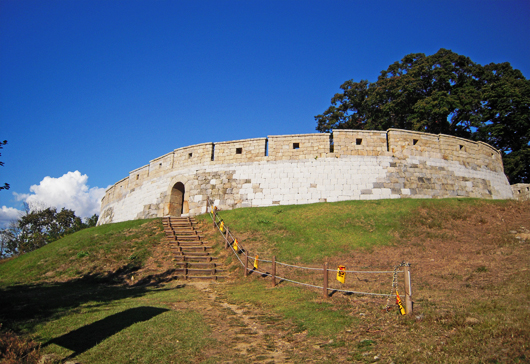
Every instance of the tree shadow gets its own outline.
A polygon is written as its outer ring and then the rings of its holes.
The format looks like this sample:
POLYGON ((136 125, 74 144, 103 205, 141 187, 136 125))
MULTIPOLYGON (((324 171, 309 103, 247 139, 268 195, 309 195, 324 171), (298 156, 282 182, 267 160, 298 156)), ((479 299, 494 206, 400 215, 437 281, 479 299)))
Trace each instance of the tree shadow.
POLYGON ((185 287, 185 284, 170 288, 166 288, 158 284, 150 284, 130 286, 117 284, 107 276, 103 277, 89 274, 81 278, 63 282, 43 283, 16 285, 0 288, 0 320, 4 328, 17 332, 29 330, 42 323, 56 319, 89 302, 93 302, 91 308, 104 306, 115 300, 140 297, 154 290, 165 291, 185 287))
POLYGON ((108 338, 136 323, 149 320, 154 317, 169 310, 162 308, 144 306, 129 309, 112 315, 88 325, 83 326, 66 334, 51 340, 44 344, 43 347, 53 344, 59 345, 74 352, 65 359, 72 358, 92 348, 108 338))

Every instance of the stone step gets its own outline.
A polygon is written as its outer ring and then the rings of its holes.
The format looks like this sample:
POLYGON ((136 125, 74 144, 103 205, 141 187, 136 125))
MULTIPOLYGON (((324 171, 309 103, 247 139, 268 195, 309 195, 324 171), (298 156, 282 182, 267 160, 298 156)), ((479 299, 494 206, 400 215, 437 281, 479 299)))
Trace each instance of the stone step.
POLYGON ((208 245, 208 242, 199 240, 195 241, 184 241, 172 240, 170 239, 165 241, 171 246, 204 246, 213 247, 210 245, 208 245))
POLYGON ((164 230, 165 233, 175 233, 175 232, 191 234, 198 234, 203 232, 195 229, 176 228, 174 227, 165 227, 164 230))
POLYGON ((211 280, 224 279, 219 274, 224 272, 216 262, 218 258, 210 255, 214 247, 203 241, 202 231, 194 229, 197 221, 191 218, 171 218, 167 217, 163 219, 164 231, 166 236, 164 240, 168 243, 173 256, 173 261, 175 265, 176 279, 198 279, 211 280))
POLYGON ((173 252, 174 257, 179 256, 200 257, 198 256, 201 256, 206 257, 210 255, 210 252, 198 252, 196 251, 190 252, 174 251, 173 249, 172 254, 173 252))
POLYGON ((174 243, 175 244, 197 245, 203 245, 208 243, 208 242, 200 240, 193 240, 173 238, 170 238, 166 240, 166 243, 170 244, 174 243))
POLYGON ((173 239, 169 239, 165 241, 170 245, 185 246, 202 246, 206 245, 210 246, 208 242, 199 240, 187 240, 173 239))
POLYGON ((202 247, 213 248, 213 245, 211 245, 206 242, 196 241, 198 242, 178 241, 172 241, 168 242, 168 244, 171 248, 175 248, 184 247, 184 248, 189 247, 202 247))
POLYGON ((219 273, 224 273, 224 270, 216 269, 215 268, 211 269, 207 269, 187 268, 176 268, 174 272, 181 273, 186 276, 191 275, 215 275, 219 273))
POLYGON ((163 226, 165 229, 170 228, 176 229, 180 229, 195 230, 195 226, 194 226, 191 224, 171 224, 167 223, 169 224, 163 224, 163 226))
POLYGON ((182 228, 195 229, 196 226, 193 226, 196 224, 185 222, 187 223, 178 223, 166 222, 162 224, 165 227, 169 227, 171 226, 175 228, 182 228))
POLYGON ((174 264, 181 267, 184 266, 184 267, 193 268, 195 267, 200 268, 218 268, 218 264, 214 262, 193 262, 179 261, 175 261, 174 264))
POLYGON ((196 240, 198 241, 190 241, 174 240, 170 240, 172 239, 166 241, 171 247, 172 245, 179 246, 202 246, 206 245, 210 246, 208 242, 204 241, 196 240))
POLYGON ((190 229, 182 227, 183 228, 177 227, 177 228, 167 226, 169 227, 164 227, 164 231, 167 232, 178 232, 194 234, 202 233, 203 232, 195 229, 190 229))
MULTIPOLYGON (((182 257, 191 258, 189 259, 202 258, 206 258, 210 257, 214 258, 215 257, 211 256, 209 252, 186 252, 172 251, 172 256, 178 260, 183 261, 182 257)), ((205 260, 208 261, 210 260, 205 260)))
POLYGON ((168 236, 179 236, 192 237, 196 238, 199 237, 203 238, 205 236, 203 235, 198 233, 181 231, 167 231, 164 233, 168 236))
POLYGON ((201 242, 195 243, 191 243, 183 242, 185 243, 177 242, 173 242, 169 244, 170 248, 173 249, 179 250, 181 248, 185 248, 183 249, 190 248, 200 248, 213 249, 213 245, 202 244, 201 242))
POLYGON ((192 238, 185 237, 179 236, 166 236, 165 241, 168 242, 174 241, 175 242, 195 242, 199 243, 202 241, 201 239, 196 237, 192 238))
POLYGON ((192 233, 180 231, 165 231, 166 235, 171 236, 177 236, 192 237, 196 238, 199 237, 203 237, 205 236, 196 233, 192 233))
POLYGON ((193 223, 197 223, 197 220, 194 218, 177 218, 174 217, 170 218, 165 218, 164 217, 163 222, 180 223, 189 223, 189 222, 193 223))
POLYGON ((185 275, 183 276, 178 275, 174 277, 177 279, 190 280, 220 280, 228 278, 229 277, 223 276, 216 276, 218 275, 210 276, 187 276, 185 275))
POLYGON ((197 252, 207 252, 211 250, 213 248, 210 246, 170 246, 171 251, 188 252, 192 253, 197 252))
POLYGON ((170 223, 166 224, 162 224, 165 229, 183 229, 192 230, 196 230, 196 227, 191 224, 185 223, 187 224, 179 224, 170 223))
MULTIPOLYGON (((170 237, 166 238, 166 242, 170 243, 173 242, 192 243, 201 244, 203 241, 199 239, 189 239, 180 237, 176 236, 178 237, 170 237)), ((206 243, 205 241, 204 243, 206 243)))
POLYGON ((190 263, 207 262, 212 262, 218 259, 217 257, 206 255, 208 256, 200 255, 202 256, 192 255, 174 255, 173 261, 177 263, 186 262, 190 263))

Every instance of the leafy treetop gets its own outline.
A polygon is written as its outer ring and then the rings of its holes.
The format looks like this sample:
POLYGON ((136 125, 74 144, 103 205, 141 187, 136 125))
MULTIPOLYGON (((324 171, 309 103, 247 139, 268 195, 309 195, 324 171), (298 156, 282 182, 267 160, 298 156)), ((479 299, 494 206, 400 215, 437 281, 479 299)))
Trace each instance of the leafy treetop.
POLYGON ((8 228, 0 230, 0 238, 1 242, 0 251, 0 257, 26 253, 35 250, 64 236, 78 231, 88 227, 96 226, 98 218, 97 214, 83 220, 80 217, 76 216, 73 210, 63 208, 59 211, 54 207, 50 207, 43 209, 38 208, 32 210, 26 205, 25 213, 16 221, 12 222, 8 228))
POLYGON ((380 74, 376 82, 350 80, 341 85, 342 93, 337 93, 331 100, 331 106, 322 114, 315 116, 318 132, 328 132, 334 129, 351 129, 384 130, 395 128, 432 133, 442 133, 485 142, 500 150, 503 156, 505 171, 511 183, 530 183, 530 83, 519 70, 513 69, 509 63, 491 64, 484 66, 472 62, 469 58, 441 48, 437 53, 429 56, 419 53, 406 55, 400 62, 395 62, 380 74))

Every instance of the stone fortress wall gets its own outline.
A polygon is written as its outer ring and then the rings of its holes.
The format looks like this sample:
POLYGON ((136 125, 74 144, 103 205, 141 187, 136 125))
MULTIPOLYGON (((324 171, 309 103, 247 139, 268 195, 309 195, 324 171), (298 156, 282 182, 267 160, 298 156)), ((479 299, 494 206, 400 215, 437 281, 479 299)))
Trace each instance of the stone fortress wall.
POLYGON ((99 224, 145 218, 168 216, 192 216, 206 212, 206 201, 210 197, 220 209, 369 199, 471 197, 501 199, 513 199, 513 192, 504 174, 501 156, 497 150, 487 144, 445 135, 438 135, 393 129, 386 131, 338 130, 328 133, 274 136, 216 143, 206 143, 180 148, 153 160, 148 164, 130 172, 128 176, 108 188, 102 201, 99 224))
POLYGON ((526 184, 520 183, 518 184, 511 185, 511 186, 513 193, 513 198, 519 200, 525 201, 526 200, 530 200, 530 184, 526 184))

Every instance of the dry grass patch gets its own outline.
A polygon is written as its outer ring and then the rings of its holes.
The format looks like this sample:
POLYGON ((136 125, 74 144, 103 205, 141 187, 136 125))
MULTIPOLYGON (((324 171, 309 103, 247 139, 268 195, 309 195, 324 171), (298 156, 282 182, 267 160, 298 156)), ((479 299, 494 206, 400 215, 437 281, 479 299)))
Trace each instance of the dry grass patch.
MULTIPOLYGON (((249 302, 258 310, 272 310, 280 313, 303 331, 320 338, 321 342, 312 349, 312 356, 322 361, 352 362, 475 363, 521 363, 530 361, 530 265, 530 241, 523 239, 530 229, 530 206, 529 202, 464 200, 416 201, 409 202, 409 209, 400 208, 393 209, 395 222, 385 221, 386 217, 367 214, 356 206, 338 206, 338 211, 350 216, 343 218, 337 210, 333 215, 335 223, 326 220, 327 227, 313 232, 315 241, 326 239, 319 232, 325 234, 334 229, 339 231, 350 224, 358 225, 368 232, 375 226, 386 225, 387 237, 386 244, 378 244, 380 236, 368 247, 354 248, 346 240, 359 237, 353 234, 342 237, 342 253, 325 256, 331 268, 343 263, 349 269, 387 269, 404 260, 412 264, 414 315, 405 317, 399 316, 395 308, 389 313, 384 311, 386 300, 355 295, 347 296, 336 294, 330 299, 324 300, 319 290, 299 289, 290 283, 281 283, 277 289, 270 289, 270 281, 254 274, 245 280, 241 279, 242 270, 235 268, 234 273, 242 284, 229 288, 235 302, 249 302), (342 312, 356 319, 354 324, 348 324, 349 320, 332 321, 331 312, 342 312), (324 328, 333 321, 334 335, 324 328), (250 284, 255 280, 262 283, 250 284)), ((226 212, 223 216, 241 242, 251 250, 263 249, 265 260, 274 252, 283 257, 283 250, 275 250, 275 240, 268 231, 250 227, 250 242, 233 227, 243 223, 234 219, 226 212)), ((312 216, 324 216, 315 212, 302 212, 300 216, 306 227, 312 216)), ((366 283, 351 275, 346 277, 354 287, 362 287, 366 283)), ((383 281, 380 288, 387 293, 390 288, 390 281, 383 281)), ((254 217, 237 215, 238 219, 249 221, 254 217)), ((300 260, 291 254, 289 264, 300 260)), ((313 280, 321 285, 321 276, 313 280)), ((262 210, 255 214, 264 217, 262 210)), ((347 234, 355 230, 348 229, 343 233, 347 234)), ((322 264, 305 264, 318 267, 322 264)))

